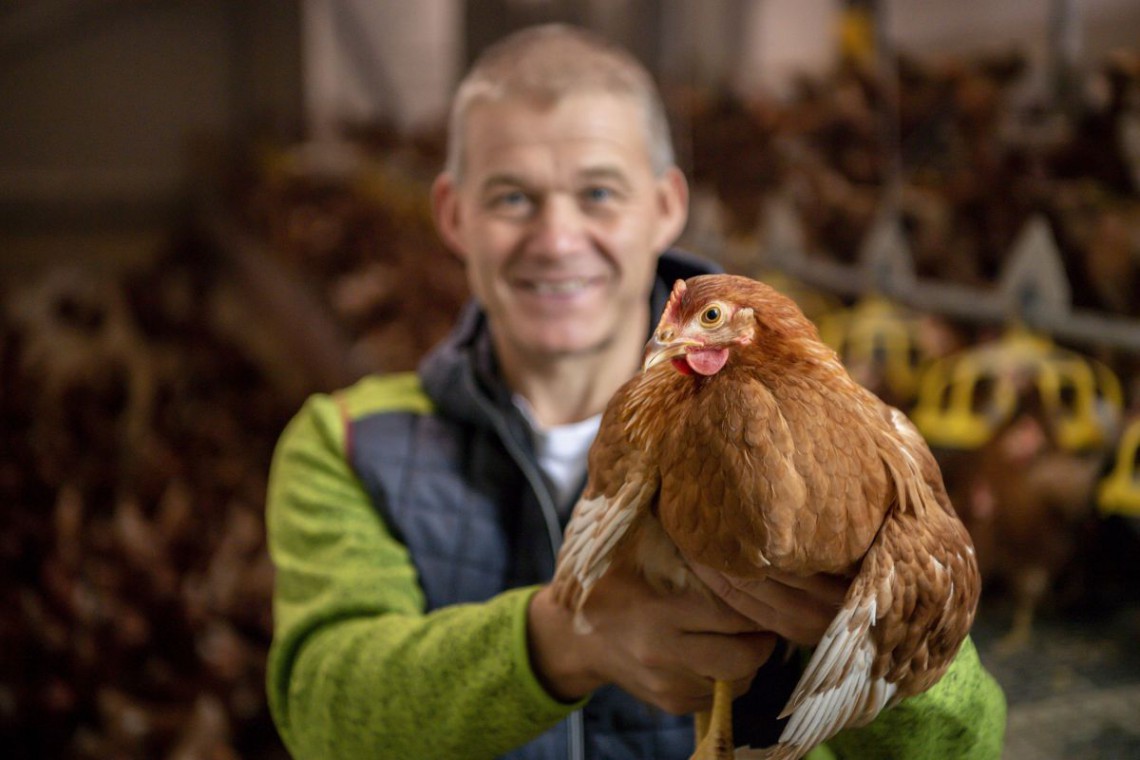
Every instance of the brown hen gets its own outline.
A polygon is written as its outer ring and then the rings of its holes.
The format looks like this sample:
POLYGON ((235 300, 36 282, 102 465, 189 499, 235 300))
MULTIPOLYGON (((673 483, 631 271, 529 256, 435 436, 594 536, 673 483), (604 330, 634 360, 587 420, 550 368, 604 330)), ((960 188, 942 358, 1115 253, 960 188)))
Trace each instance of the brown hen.
POLYGON ((1095 493, 1109 450, 1066 451, 1057 441, 1051 419, 1032 383, 1017 381, 1018 404, 1015 411, 980 449, 960 453, 947 478, 974 543, 984 584, 1004 584, 1013 604, 1011 626, 994 650, 1003 656, 1019 652, 1032 641, 1033 621, 1039 609, 1052 598, 1061 580, 1071 581, 1080 571, 1080 545, 1090 539, 1096 519, 1095 493))
MULTIPOLYGON (((762 283, 738 276, 711 275, 678 282, 645 353, 644 369, 612 397, 589 455, 589 481, 569 523, 554 582, 558 600, 576 613, 576 625, 589 629, 582 607, 596 582, 617 561, 634 561, 652 584, 663 591, 701 584, 686 562, 701 563, 738 576, 762 579, 770 570, 805 576, 825 572, 853 577, 844 603, 816 649, 782 715, 790 717, 777 744, 761 752, 764 758, 797 758, 845 727, 866 724, 886 707, 932 686, 943 675, 972 625, 980 587, 973 547, 947 496, 937 464, 920 435, 901 412, 886 405, 850 378, 832 350, 819 341, 815 327, 790 300, 762 283)), ((697 758, 732 758, 730 690, 718 682, 711 716, 698 716, 697 758)))

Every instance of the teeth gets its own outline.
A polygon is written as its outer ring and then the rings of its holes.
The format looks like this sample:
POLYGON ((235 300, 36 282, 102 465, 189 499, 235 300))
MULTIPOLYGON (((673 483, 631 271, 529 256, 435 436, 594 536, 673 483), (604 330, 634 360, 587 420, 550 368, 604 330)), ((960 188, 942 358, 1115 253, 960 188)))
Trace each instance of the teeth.
POLYGON ((588 280, 581 278, 579 279, 565 280, 554 282, 535 282, 533 285, 534 290, 540 294, 566 294, 578 291, 586 287, 588 280))

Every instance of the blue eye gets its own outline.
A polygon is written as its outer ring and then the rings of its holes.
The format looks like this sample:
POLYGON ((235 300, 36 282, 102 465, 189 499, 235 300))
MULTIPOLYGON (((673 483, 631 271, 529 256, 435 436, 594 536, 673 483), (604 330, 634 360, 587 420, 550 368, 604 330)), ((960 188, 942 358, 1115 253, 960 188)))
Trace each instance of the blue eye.
POLYGON ((599 187, 591 187, 586 190, 584 194, 587 200, 593 203, 597 203, 604 202, 612 198, 614 194, 610 188, 597 186, 599 187))
POLYGON ((512 218, 525 216, 529 214, 533 205, 533 199, 523 190, 507 190, 489 197, 488 207, 492 212, 508 216, 512 218))

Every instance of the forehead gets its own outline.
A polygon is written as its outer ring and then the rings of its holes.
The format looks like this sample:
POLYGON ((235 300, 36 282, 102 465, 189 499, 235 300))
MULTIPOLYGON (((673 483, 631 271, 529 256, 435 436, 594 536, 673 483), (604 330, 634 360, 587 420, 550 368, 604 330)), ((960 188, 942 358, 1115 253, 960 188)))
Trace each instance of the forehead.
POLYGON ((537 170, 548 168, 581 170, 597 163, 630 172, 651 170, 646 123, 642 110, 632 98, 602 93, 578 93, 563 97, 551 104, 541 104, 519 99, 480 102, 472 105, 466 120, 465 174, 473 178, 495 172, 537 170))

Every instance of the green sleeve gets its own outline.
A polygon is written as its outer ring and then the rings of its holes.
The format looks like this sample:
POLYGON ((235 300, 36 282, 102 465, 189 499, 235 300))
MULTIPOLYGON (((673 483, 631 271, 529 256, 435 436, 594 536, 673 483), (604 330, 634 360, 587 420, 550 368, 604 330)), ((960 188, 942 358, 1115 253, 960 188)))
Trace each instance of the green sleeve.
POLYGON ((273 458, 267 502, 268 541, 276 570, 274 598, 275 637, 269 654, 267 685, 271 713, 288 748, 295 758, 412 757, 493 757, 523 743, 552 726, 576 707, 555 701, 539 684, 530 666, 526 642, 526 609, 535 588, 511 590, 481 604, 451 606, 425 614, 423 594, 406 550, 386 528, 345 459, 342 403, 329 396, 313 396, 284 432, 273 458))
POLYGON ((927 758, 941 760, 996 760, 1001 757, 1005 730, 1006 702, 1001 688, 981 664, 972 641, 967 638, 944 677, 928 691, 905 700, 880 714, 870 725, 844 731, 809 755, 810 760, 853 760, 860 758, 891 760, 918 760, 927 758))

